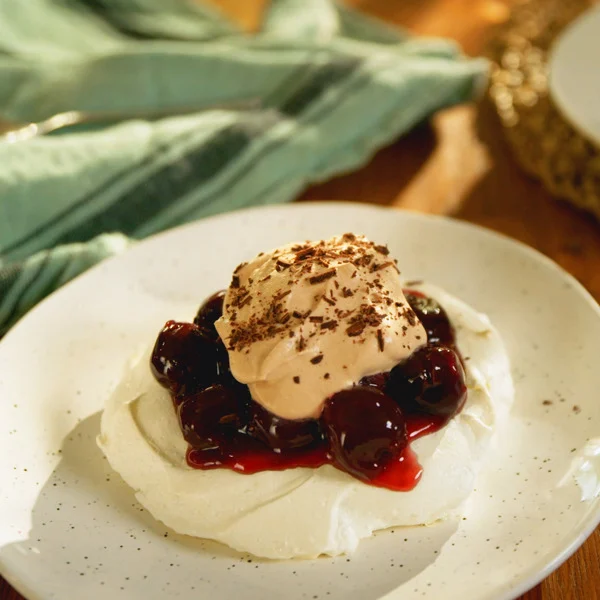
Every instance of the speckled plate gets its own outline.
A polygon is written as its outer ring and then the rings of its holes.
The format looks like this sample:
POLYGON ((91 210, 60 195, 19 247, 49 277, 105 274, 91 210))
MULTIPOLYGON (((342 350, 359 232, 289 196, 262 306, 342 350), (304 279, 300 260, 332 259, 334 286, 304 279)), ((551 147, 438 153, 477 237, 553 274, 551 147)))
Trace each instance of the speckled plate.
POLYGON ((63 600, 197 598, 293 599, 458 598, 512 598, 538 582, 575 550, 600 521, 595 436, 600 435, 600 368, 600 308, 576 281, 534 250, 482 229, 448 219, 352 204, 323 203, 264 208, 209 219, 156 236, 85 274, 39 305, 0 342, 0 572, 28 598, 63 600), (351 230, 389 244, 406 277, 430 279, 489 315, 502 333, 513 362, 517 396, 509 428, 500 432, 497 448, 490 453, 463 520, 428 527, 385 531, 362 543, 354 556, 308 561, 266 562, 237 554, 224 546, 176 535, 157 522, 135 501, 132 491, 111 471, 96 445, 100 411, 128 356, 142 342, 149 342, 166 319, 185 310, 191 317, 200 299, 228 283, 233 266, 259 251, 295 240, 325 237, 351 230))

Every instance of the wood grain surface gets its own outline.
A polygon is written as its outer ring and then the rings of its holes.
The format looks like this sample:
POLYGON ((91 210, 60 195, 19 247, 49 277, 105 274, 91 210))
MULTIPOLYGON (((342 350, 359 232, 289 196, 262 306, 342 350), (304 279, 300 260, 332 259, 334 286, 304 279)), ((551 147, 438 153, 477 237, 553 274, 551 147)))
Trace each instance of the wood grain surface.
MULTIPOLYGON (((381 151, 362 169, 307 190, 300 200, 338 199, 364 202, 452 216, 485 226, 531 245, 553 259, 578 279, 596 298, 600 301, 600 225, 585 215, 554 199, 536 182, 523 175, 512 159, 491 105, 484 100, 475 105, 457 107, 439 114, 428 124, 422 125, 400 140, 381 151)), ((469 55, 481 54, 493 36, 496 26, 508 17, 511 0, 346 0, 352 5, 368 13, 408 28, 421 35, 438 35, 457 39, 469 55)), ((600 598, 600 529, 596 531, 583 546, 565 563, 539 585, 522 596, 520 600, 595 600, 600 598)), ((256 27, 264 0, 212 0, 228 14, 250 29, 256 27)), ((0 600, 22 600, 21 596, 0 578, 0 600)))

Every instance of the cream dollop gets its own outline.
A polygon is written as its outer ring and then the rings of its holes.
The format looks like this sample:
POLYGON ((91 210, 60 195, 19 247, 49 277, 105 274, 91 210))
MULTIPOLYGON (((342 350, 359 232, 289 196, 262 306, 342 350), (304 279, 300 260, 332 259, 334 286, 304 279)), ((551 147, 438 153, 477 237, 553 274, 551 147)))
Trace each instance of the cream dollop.
POLYGON ((463 503, 473 489, 475 478, 493 434, 506 418, 513 399, 513 390, 508 358, 500 337, 487 318, 439 288, 426 285, 416 288, 442 303, 456 329, 458 347, 466 358, 468 398, 463 410, 438 432, 420 439, 412 445, 423 468, 423 475, 417 486, 409 492, 396 492, 366 484, 327 464, 317 469, 299 468, 244 475, 225 469, 205 471, 189 468, 185 457, 187 448, 168 392, 158 385, 149 372, 147 353, 134 359, 105 407, 98 442, 111 465, 135 491, 136 498, 155 517, 179 533, 217 540, 237 550, 268 558, 281 559, 343 554, 355 550, 360 539, 370 536, 374 531, 394 526, 430 524, 438 520, 461 515, 463 503))
POLYGON ((426 342, 426 332, 404 297, 398 269, 386 246, 378 246, 361 235, 345 234, 325 241, 291 244, 261 255, 237 268, 225 298, 223 316, 216 323, 217 331, 228 347, 231 370, 237 380, 248 385, 253 399, 278 416, 289 419, 318 418, 326 399, 333 394, 354 384, 365 376, 389 370, 426 342))

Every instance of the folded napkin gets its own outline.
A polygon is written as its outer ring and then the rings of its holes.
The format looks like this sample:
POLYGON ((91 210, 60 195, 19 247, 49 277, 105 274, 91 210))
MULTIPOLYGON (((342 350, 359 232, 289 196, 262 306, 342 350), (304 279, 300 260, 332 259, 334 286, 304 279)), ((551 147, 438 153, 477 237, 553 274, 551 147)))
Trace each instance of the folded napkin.
POLYGON ((213 110, 151 122, 130 121, 96 130, 70 132, 12 144, 0 143, 0 334, 44 296, 105 257, 121 252, 136 239, 197 218, 242 207, 290 200, 309 184, 361 166, 377 150, 438 109, 470 99, 486 80, 486 61, 464 59, 454 44, 437 39, 417 39, 329 0, 273 0, 267 8, 260 32, 251 35, 241 31, 212 8, 184 0, 0 0, 0 119, 30 122, 67 110, 123 110, 199 106, 235 100, 260 99, 260 108, 251 110, 213 110))

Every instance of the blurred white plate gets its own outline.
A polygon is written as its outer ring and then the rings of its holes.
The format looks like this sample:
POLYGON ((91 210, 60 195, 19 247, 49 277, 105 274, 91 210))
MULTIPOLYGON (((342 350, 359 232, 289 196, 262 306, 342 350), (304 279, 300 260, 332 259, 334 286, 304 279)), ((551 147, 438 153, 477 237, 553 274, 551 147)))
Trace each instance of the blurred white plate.
POLYGON ((565 116, 584 136, 600 145, 600 5, 588 10, 564 30, 553 46, 549 62, 549 83, 551 95, 555 103, 565 116))
POLYGON ((209 219, 158 235, 83 275, 38 306, 0 342, 0 572, 28 598, 61 600, 203 598, 263 600, 267 598, 374 599, 390 594, 390 598, 480 599, 513 597, 535 584, 570 555, 596 526, 600 513, 593 459, 588 459, 587 481, 589 500, 582 502, 580 489, 568 472, 591 439, 600 434, 600 368, 600 309, 577 282, 537 252, 493 233, 460 222, 413 213, 341 203, 321 203, 262 208, 209 219), (140 343, 148 343, 165 320, 175 314, 193 314, 200 300, 226 284, 235 265, 260 251, 295 240, 326 237, 347 231, 361 232, 391 248, 408 278, 427 278, 489 314, 503 335, 513 362, 517 396, 509 429, 501 434, 498 449, 490 454, 465 520, 428 527, 388 531, 362 542, 355 556, 309 561, 266 562, 239 555, 223 546, 170 533, 137 504, 131 490, 111 471, 95 444, 100 411, 128 356, 140 343))

